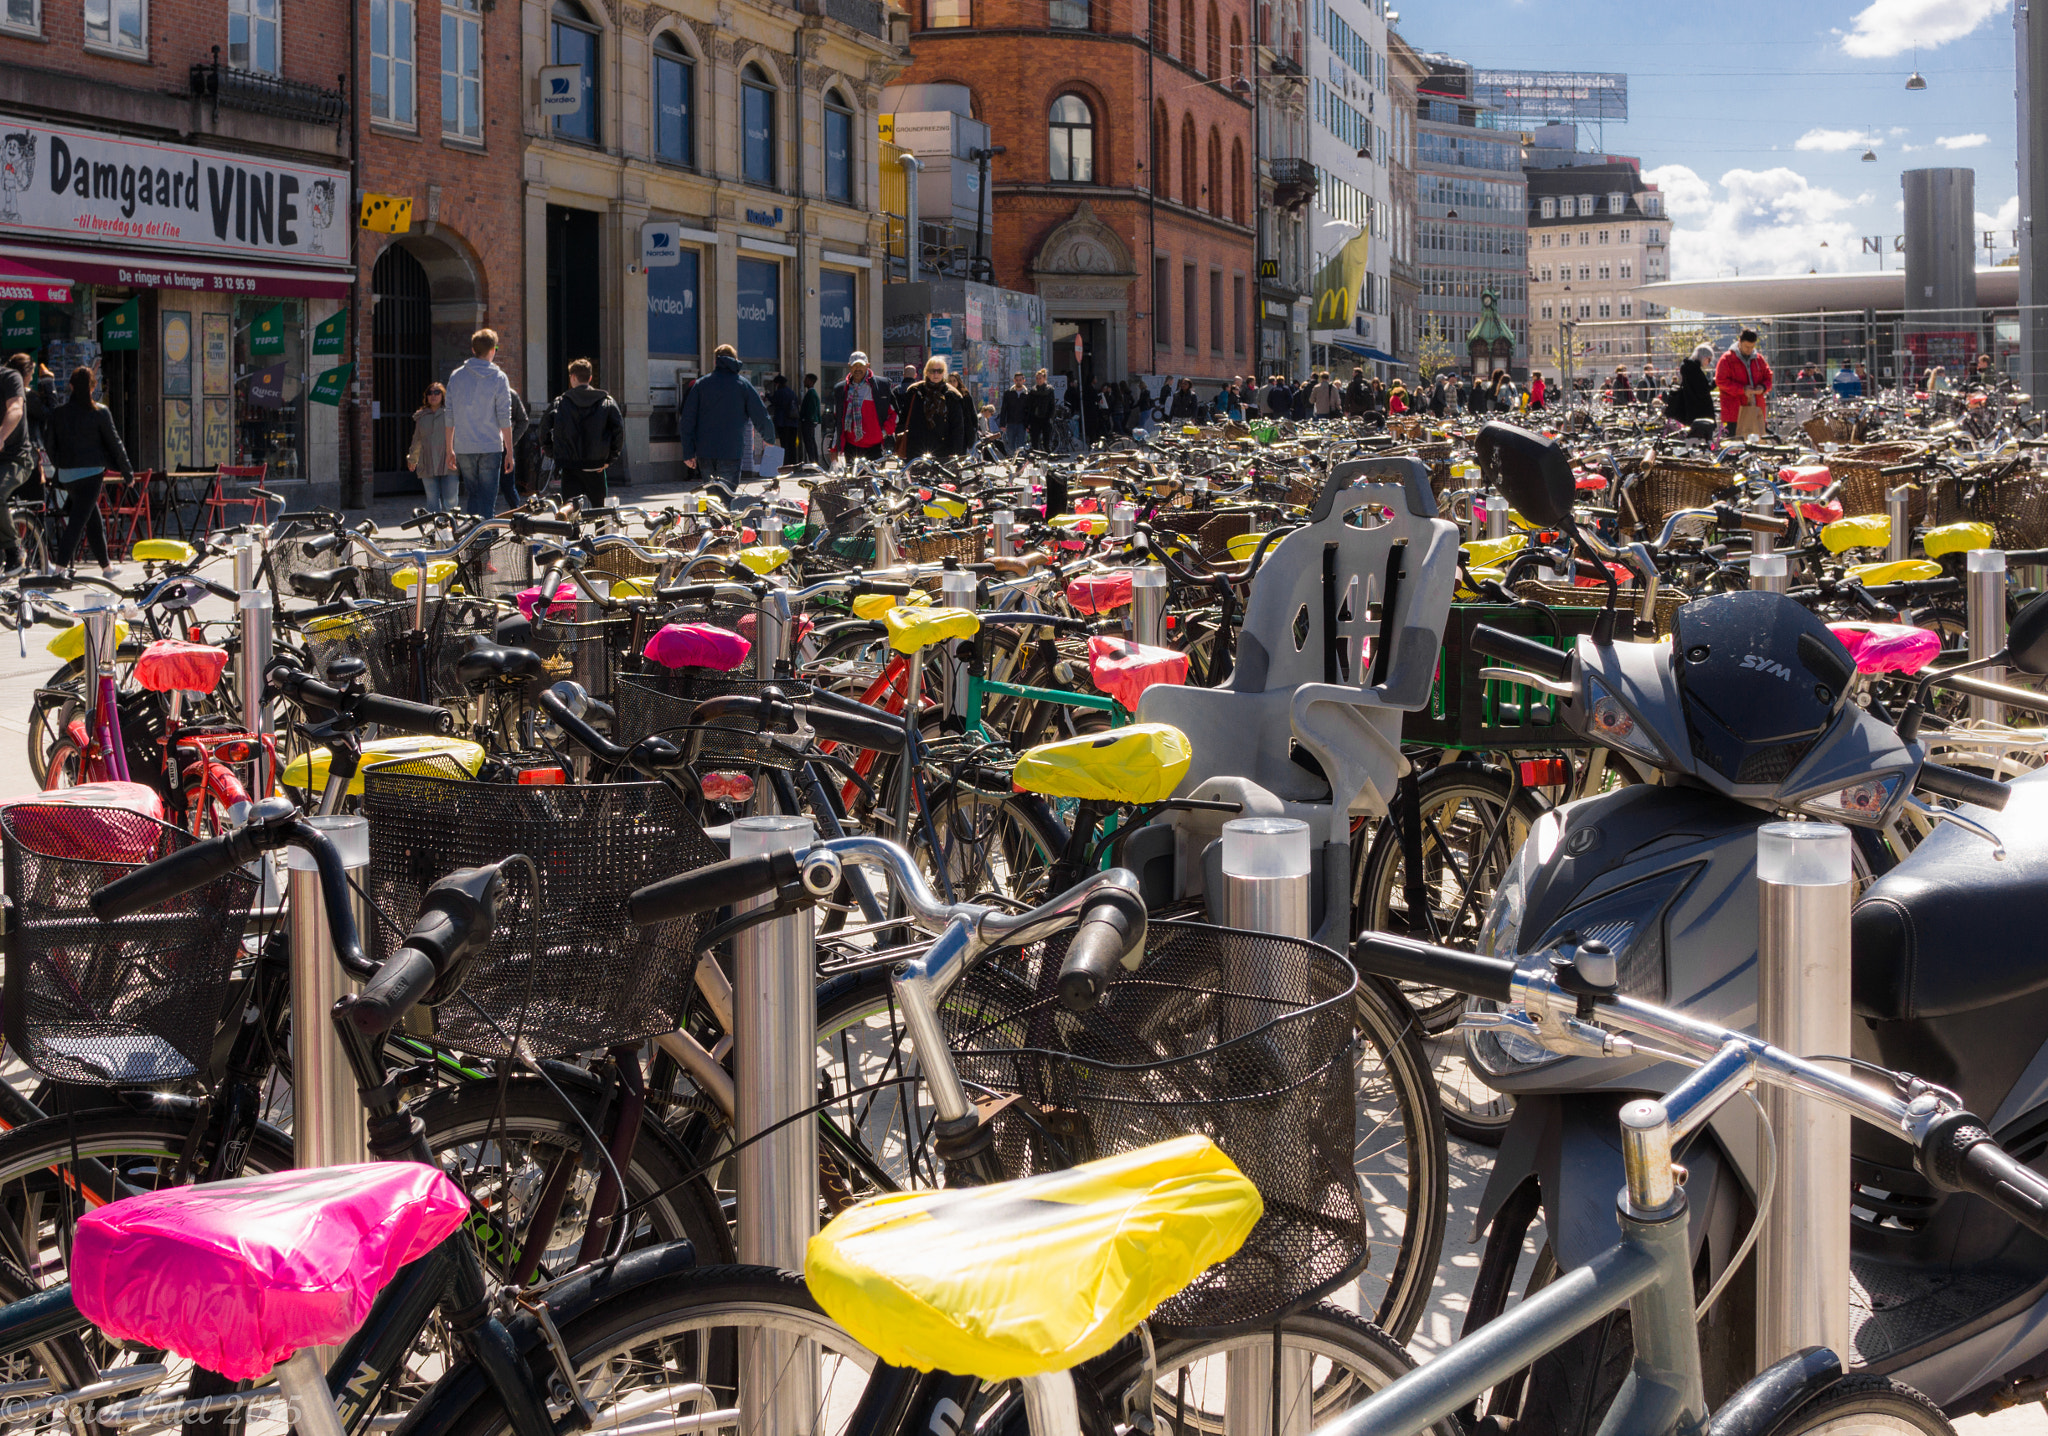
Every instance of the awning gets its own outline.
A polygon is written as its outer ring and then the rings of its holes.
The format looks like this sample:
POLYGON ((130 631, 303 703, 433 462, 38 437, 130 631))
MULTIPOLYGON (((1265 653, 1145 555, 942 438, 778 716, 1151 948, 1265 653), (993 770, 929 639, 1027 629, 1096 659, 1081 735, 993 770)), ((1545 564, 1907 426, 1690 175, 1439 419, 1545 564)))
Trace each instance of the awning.
POLYGON ((28 301, 42 303, 67 303, 71 296, 71 281, 49 274, 7 257, 0 256, 0 302, 28 301))
POLYGON ((8 244, 0 248, 0 267, 24 262, 79 282, 151 289, 174 289, 266 297, 345 298, 352 291, 354 276, 352 268, 248 263, 86 247, 71 249, 8 244))
POLYGON ((1357 341, 1340 338, 1332 338, 1331 344, 1350 353, 1381 363, 1403 367, 1407 367, 1404 362, 1389 354, 1357 341))

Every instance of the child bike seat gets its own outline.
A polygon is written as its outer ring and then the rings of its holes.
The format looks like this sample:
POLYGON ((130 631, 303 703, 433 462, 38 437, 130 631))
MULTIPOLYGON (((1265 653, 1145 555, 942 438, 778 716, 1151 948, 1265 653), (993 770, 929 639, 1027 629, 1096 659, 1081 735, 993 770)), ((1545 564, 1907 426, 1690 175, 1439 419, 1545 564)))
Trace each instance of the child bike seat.
POLYGON ((1020 791, 1091 801, 1139 804, 1157 802, 1171 795, 1192 764, 1192 747, 1182 730, 1161 723, 1138 723, 1098 735, 1090 735, 1039 745, 1020 755, 1013 770, 1013 785, 1020 791))
POLYGON ((1906 559, 1854 565, 1847 569, 1845 577, 1855 579, 1867 587, 1902 582, 1927 580, 1942 577, 1941 565, 1926 560, 1906 559))
POLYGON ((1927 530, 1923 537, 1923 549, 1931 559, 1950 553, 1992 548, 1998 545, 1993 526, 1981 522, 1964 521, 1948 524, 1927 530))
POLYGON ((1110 1348, 1163 1302, 1238 1249, 1264 1211, 1257 1189, 1210 1140, 1192 1135, 1038 1177, 975 1188, 898 1193, 865 1201, 838 1216, 808 1243, 805 1282, 822 1308, 861 1344, 892 1365, 1000 1380, 1067 1370, 1110 1348))
POLYGON ((1861 674, 1892 672, 1908 675, 1918 673, 1940 653, 1940 636, 1933 631, 1905 625, 1884 623, 1842 622, 1829 625, 1830 630, 1849 651, 1861 674))
POLYGON ((186 564, 196 557, 196 550, 192 545, 176 539, 156 538, 138 541, 132 547, 132 558, 138 562, 158 562, 176 565, 186 564))
POLYGON ((1827 524, 1820 532, 1821 541, 1830 552, 1839 554, 1850 548, 1867 547, 1882 547, 1888 544, 1890 535, 1890 520, 1888 514, 1849 516, 1827 524))
POLYGON ((158 639, 146 648, 134 667, 134 678, 143 689, 158 692, 183 691, 203 694, 212 692, 219 682, 230 656, 224 648, 172 639, 158 639))
POLYGON ((1099 690, 1115 699, 1128 711, 1135 712, 1140 697, 1147 688, 1159 683, 1184 684, 1189 670, 1189 655, 1175 650, 1147 645, 1106 635, 1092 635, 1089 640, 1090 672, 1092 681, 1099 690))
POLYGON ((980 629, 978 616, 969 610, 953 607, 919 608, 895 607, 882 615, 891 648, 900 653, 912 654, 949 639, 973 637, 980 629))
POLYGON ((650 638, 643 649, 643 657, 671 669, 698 667, 723 672, 735 670, 744 662, 753 645, 748 639, 727 629, 705 624, 666 624, 650 638))
POLYGON ((86 1215, 78 1224, 72 1271, 73 1295, 81 1313, 111 1337, 165 1349, 238 1381, 259 1377, 302 1347, 341 1343, 362 1323, 377 1295, 400 1268, 430 1250, 463 1223, 470 1207, 463 1191, 438 1170, 422 1163, 393 1162, 290 1171, 248 1179, 167 1188, 112 1203, 86 1215))

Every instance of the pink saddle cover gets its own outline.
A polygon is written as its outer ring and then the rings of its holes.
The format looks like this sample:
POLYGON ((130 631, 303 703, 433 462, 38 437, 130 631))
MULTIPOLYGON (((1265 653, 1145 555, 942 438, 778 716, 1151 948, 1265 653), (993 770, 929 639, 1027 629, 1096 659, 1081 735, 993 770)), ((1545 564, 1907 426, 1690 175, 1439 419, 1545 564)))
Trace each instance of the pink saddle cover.
MULTIPOLYGON (((809 614, 799 614, 794 617, 791 629, 791 644, 800 644, 814 631, 815 621, 809 614)), ((737 615, 736 627, 739 634, 751 642, 757 631, 758 615, 752 611, 737 615)))
POLYGON ((31 850, 55 857, 141 865, 161 856, 163 801, 155 791, 140 783, 113 781, 85 784, 2 801, 13 836, 31 850))
POLYGON ((1154 683, 1184 685, 1189 668, 1189 657, 1184 653, 1103 635, 1093 635, 1089 641, 1091 679, 1097 688, 1112 697, 1128 711, 1135 712, 1141 694, 1154 683))
POLYGON ((1817 492, 1826 488, 1832 481, 1831 470, 1823 465, 1781 467, 1779 474, 1779 482, 1796 490, 1817 492))
POLYGON ((1105 614, 1132 601, 1133 577, 1129 570, 1076 577, 1068 583, 1066 591, 1068 599, 1079 612, 1091 615, 1105 614))
MULTIPOLYGON (((566 580, 558 584, 548 610, 550 614, 573 615, 575 607, 575 585, 566 580)), ((515 599, 523 617, 531 622, 541 596, 538 584, 522 590, 515 599)))
POLYGON ((643 651, 645 658, 669 668, 698 667, 724 672, 739 668, 753 646, 748 639, 729 630, 705 624, 665 624, 647 643, 643 651))
POLYGON ((230 657, 224 648, 172 639, 159 639, 148 645, 133 669, 136 680, 144 689, 157 692, 182 691, 208 694, 216 687, 230 657))
POLYGON ((1848 649, 1861 674, 1892 672, 1911 675, 1920 671, 1940 653, 1940 638, 1936 632, 1906 625, 1882 623, 1843 623, 1830 625, 1830 630, 1848 649))
POLYGON ((375 1163, 292 1171, 242 1180, 169 1188, 108 1204, 78 1223, 73 1264, 73 1294, 81 1313, 111 1337, 167 1350, 236 1380, 257 1378, 303 1347, 343 1342, 363 1322, 378 1292, 402 1266, 424 1254, 459 1226, 469 1212, 465 1193, 437 1169, 418 1163, 375 1163))

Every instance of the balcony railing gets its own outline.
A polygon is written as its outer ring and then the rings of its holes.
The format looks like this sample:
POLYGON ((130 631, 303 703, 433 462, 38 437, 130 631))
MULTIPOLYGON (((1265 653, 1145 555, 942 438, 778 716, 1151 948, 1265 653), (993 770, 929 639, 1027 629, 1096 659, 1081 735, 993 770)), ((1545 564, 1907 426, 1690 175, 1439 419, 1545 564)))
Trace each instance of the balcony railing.
POLYGON ((1309 160, 1298 158, 1274 158, 1268 161, 1269 172, 1274 183, 1276 204, 1283 209, 1295 212, 1307 205, 1315 196, 1319 187, 1319 180, 1314 166, 1309 160))
POLYGON ((216 45, 211 63, 194 64, 190 71, 190 91, 196 97, 212 100, 216 120, 222 106, 276 118, 315 124, 341 124, 348 110, 344 89, 325 89, 311 84, 222 64, 216 45))

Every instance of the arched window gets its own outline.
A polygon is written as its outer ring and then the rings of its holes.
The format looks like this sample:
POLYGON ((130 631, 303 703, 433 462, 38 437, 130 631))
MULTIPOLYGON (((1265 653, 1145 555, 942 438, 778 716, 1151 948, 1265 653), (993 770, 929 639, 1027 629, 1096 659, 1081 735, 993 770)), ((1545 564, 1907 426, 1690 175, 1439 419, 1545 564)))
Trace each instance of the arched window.
POLYGON ((1211 214, 1221 218, 1224 213, 1224 185, 1221 138, 1219 129, 1211 127, 1208 144, 1208 190, 1206 207, 1211 214))
POLYGON ((851 107, 837 89, 826 92, 824 99, 824 177, 826 198, 846 203, 852 203, 854 166, 853 147, 854 118, 851 107))
POLYGON ((1179 34, 1179 59, 1191 67, 1197 64, 1196 42, 1195 0, 1181 0, 1179 34))
POLYGON ((1154 49, 1165 52, 1169 44, 1167 0, 1151 0, 1151 43, 1154 49))
POLYGON ((1245 66, 1244 35, 1239 17, 1233 16, 1230 22, 1229 33, 1230 71, 1233 81, 1244 76, 1245 66))
POLYGON ((1221 54, 1221 34, 1217 7, 1212 0, 1207 6, 1205 60, 1202 71, 1208 76, 1218 76, 1222 75, 1221 54))
POLYGON ((1165 102, 1161 100, 1156 103, 1152 129, 1152 173, 1151 188, 1160 199, 1170 198, 1170 153, 1171 135, 1165 102))
POLYGON ((572 113, 557 113, 553 118, 553 132, 558 136, 593 144, 600 143, 598 68, 599 27, 575 0, 554 0, 550 24, 551 64, 577 66, 582 104, 572 113))
POLYGON ((1246 223, 1246 190, 1245 157, 1242 140, 1234 138, 1232 144, 1231 171, 1231 219, 1240 226, 1246 223))
POLYGON ((1180 140, 1181 150, 1181 202, 1192 208, 1200 206, 1197 176, 1198 156, 1196 134, 1192 113, 1184 114, 1180 140))
POLYGON ((749 63, 742 72, 742 170, 745 181, 772 188, 777 184, 776 137, 776 90, 759 64, 749 63))
POLYGON ((672 33, 665 32, 657 36, 654 44, 653 87, 655 153, 660 160, 690 166, 696 165, 694 137, 694 63, 678 38, 672 33))
POLYGON ((1049 113, 1050 175, 1052 182, 1083 184, 1094 182, 1095 135, 1093 114, 1086 101, 1076 94, 1062 94, 1054 101, 1049 113))

